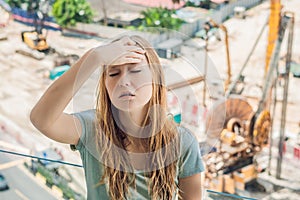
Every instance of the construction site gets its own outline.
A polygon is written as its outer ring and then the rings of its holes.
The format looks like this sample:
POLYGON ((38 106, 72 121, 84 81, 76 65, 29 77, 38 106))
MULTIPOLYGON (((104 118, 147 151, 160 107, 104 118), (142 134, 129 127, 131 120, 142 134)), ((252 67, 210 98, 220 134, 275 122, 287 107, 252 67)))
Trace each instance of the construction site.
MULTIPOLYGON (((0 7, 0 35, 0 72, 1 76, 0 93, 1 102, 0 109, 0 171, 6 177, 10 190, 0 191, 0 199, 84 199, 86 192, 84 174, 78 152, 70 151, 70 146, 58 143, 48 139, 36 130, 30 122, 29 115, 32 108, 50 84, 66 71, 89 49, 100 45, 121 34, 139 34, 148 39, 157 50, 165 71, 168 90, 168 102, 169 110, 175 121, 191 130, 198 140, 205 167, 203 186, 205 190, 204 199, 245 199, 276 200, 283 199, 296 200, 300 199, 300 110, 300 33, 299 0, 270 0, 261 2, 250 8, 236 6, 232 15, 227 19, 220 22, 215 19, 207 17, 200 30, 192 37, 173 31, 165 38, 147 33, 139 33, 114 26, 95 25, 93 29, 72 31, 48 30, 36 22, 34 27, 21 22, 5 7, 0 7), (68 189, 75 191, 72 195, 48 180, 38 166, 42 166, 64 178, 68 189), (23 190, 21 184, 25 184, 29 179, 40 185, 41 191, 37 191, 33 186, 23 190), (25 176, 18 185, 16 168, 25 176), (52 165, 50 160, 59 160, 59 164, 52 165), (43 190, 48 194, 45 198, 43 190)), ((94 97, 98 78, 96 73, 87 82, 68 106, 66 112, 72 113, 87 109, 94 108, 94 97)))

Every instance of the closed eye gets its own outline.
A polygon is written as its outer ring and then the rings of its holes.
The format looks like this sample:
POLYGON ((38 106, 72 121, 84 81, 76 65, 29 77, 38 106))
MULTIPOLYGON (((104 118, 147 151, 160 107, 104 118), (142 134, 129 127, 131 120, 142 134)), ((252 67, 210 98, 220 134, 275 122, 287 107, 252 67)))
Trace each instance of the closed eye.
POLYGON ((134 73, 138 73, 142 71, 143 70, 132 70, 129 72, 134 73))
POLYGON ((109 73, 109 76, 112 77, 116 76, 120 73, 109 73))

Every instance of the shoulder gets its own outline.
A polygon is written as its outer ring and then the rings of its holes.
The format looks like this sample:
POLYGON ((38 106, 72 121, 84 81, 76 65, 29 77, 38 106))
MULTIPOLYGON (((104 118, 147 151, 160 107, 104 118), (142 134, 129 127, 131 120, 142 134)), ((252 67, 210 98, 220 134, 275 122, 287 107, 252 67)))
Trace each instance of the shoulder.
POLYGON ((185 145, 183 146, 189 146, 193 143, 197 143, 198 144, 197 138, 195 136, 190 130, 183 126, 178 126, 177 128, 180 140, 180 143, 183 144, 185 145))
POLYGON ((84 147, 85 147, 89 144, 93 143, 95 138, 94 138, 96 130, 96 113, 94 109, 89 110, 84 111, 80 112, 74 113, 72 114, 79 119, 81 126, 81 136, 77 145, 75 146, 71 146, 72 149, 76 149, 81 150, 83 146, 84 147))
POLYGON ((89 109, 91 110, 81 111, 83 112, 74 113, 73 115, 78 118, 81 124, 81 129, 83 137, 84 136, 89 133, 91 132, 95 132, 96 130, 96 113, 95 109, 89 109))
POLYGON ((83 111, 81 112, 73 113, 74 116, 78 118, 81 124, 81 129, 83 133, 95 130, 96 118, 96 113, 95 109, 91 109, 89 110, 83 111))
POLYGON ((194 175, 203 171, 204 171, 204 167, 201 156, 200 147, 199 143, 193 133, 188 129, 182 126, 179 126, 178 129, 180 141, 180 156, 178 162, 179 160, 179 178, 182 178, 194 175))
POLYGON ((96 118, 96 113, 95 109, 89 109, 91 110, 80 111, 82 112, 73 113, 73 115, 77 117, 82 123, 82 121, 86 121, 95 122, 96 118))
POLYGON ((187 128, 183 126, 177 126, 179 137, 179 142, 180 152, 181 158, 186 156, 187 155, 191 155, 193 154, 201 157, 200 149, 200 145, 197 139, 193 133, 187 128))

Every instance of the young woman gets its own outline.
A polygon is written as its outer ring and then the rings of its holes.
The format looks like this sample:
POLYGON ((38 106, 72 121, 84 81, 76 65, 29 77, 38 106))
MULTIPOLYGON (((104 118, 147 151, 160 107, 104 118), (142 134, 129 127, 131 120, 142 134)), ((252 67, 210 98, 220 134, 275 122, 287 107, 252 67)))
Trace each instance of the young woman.
POLYGON ((193 135, 186 129, 175 124, 167 114, 166 89, 164 82, 162 67, 155 51, 147 41, 138 36, 124 36, 108 44, 92 49, 85 53, 74 66, 73 66, 50 86, 32 110, 30 117, 35 127, 48 137, 56 141, 69 144, 80 152, 85 173, 88 195, 87 199, 163 199, 180 199, 197 200, 202 199, 201 173, 204 169, 202 162, 198 143, 193 135), (64 113, 65 108, 82 85, 99 66, 102 71, 99 82, 96 109, 70 114, 64 113))

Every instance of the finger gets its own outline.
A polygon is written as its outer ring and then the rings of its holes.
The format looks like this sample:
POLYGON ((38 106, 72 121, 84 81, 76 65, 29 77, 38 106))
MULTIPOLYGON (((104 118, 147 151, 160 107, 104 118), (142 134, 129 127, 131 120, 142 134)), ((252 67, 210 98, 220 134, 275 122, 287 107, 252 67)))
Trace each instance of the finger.
POLYGON ((142 61, 145 57, 144 55, 133 52, 129 52, 127 53, 126 53, 120 56, 115 59, 114 60, 110 65, 120 65, 134 63, 138 63, 142 61))
POLYGON ((131 39, 127 36, 125 38, 124 36, 121 40, 125 46, 126 45, 132 46, 136 45, 136 42, 131 39))
POLYGON ((145 55, 134 51, 130 51, 132 52, 126 52, 122 53, 119 57, 119 59, 126 58, 131 58, 144 59, 145 57, 145 55))
POLYGON ((133 52, 126 54, 126 56, 124 57, 129 58, 133 58, 142 60, 146 57, 142 54, 136 53, 134 52, 133 52))
POLYGON ((145 54, 147 52, 145 50, 139 47, 135 46, 129 46, 125 49, 127 49, 127 51, 134 52, 141 54, 145 54))
POLYGON ((143 49, 139 48, 132 51, 140 54, 145 54, 147 52, 143 49))
POLYGON ((127 57, 123 60, 126 62, 123 64, 127 64, 125 63, 129 64, 134 64, 142 62, 141 61, 141 59, 137 58, 129 57, 127 57))
POLYGON ((138 58, 130 57, 125 57, 120 59, 119 59, 110 64, 111 66, 116 65, 132 64, 136 64, 141 62, 142 60, 138 58))

